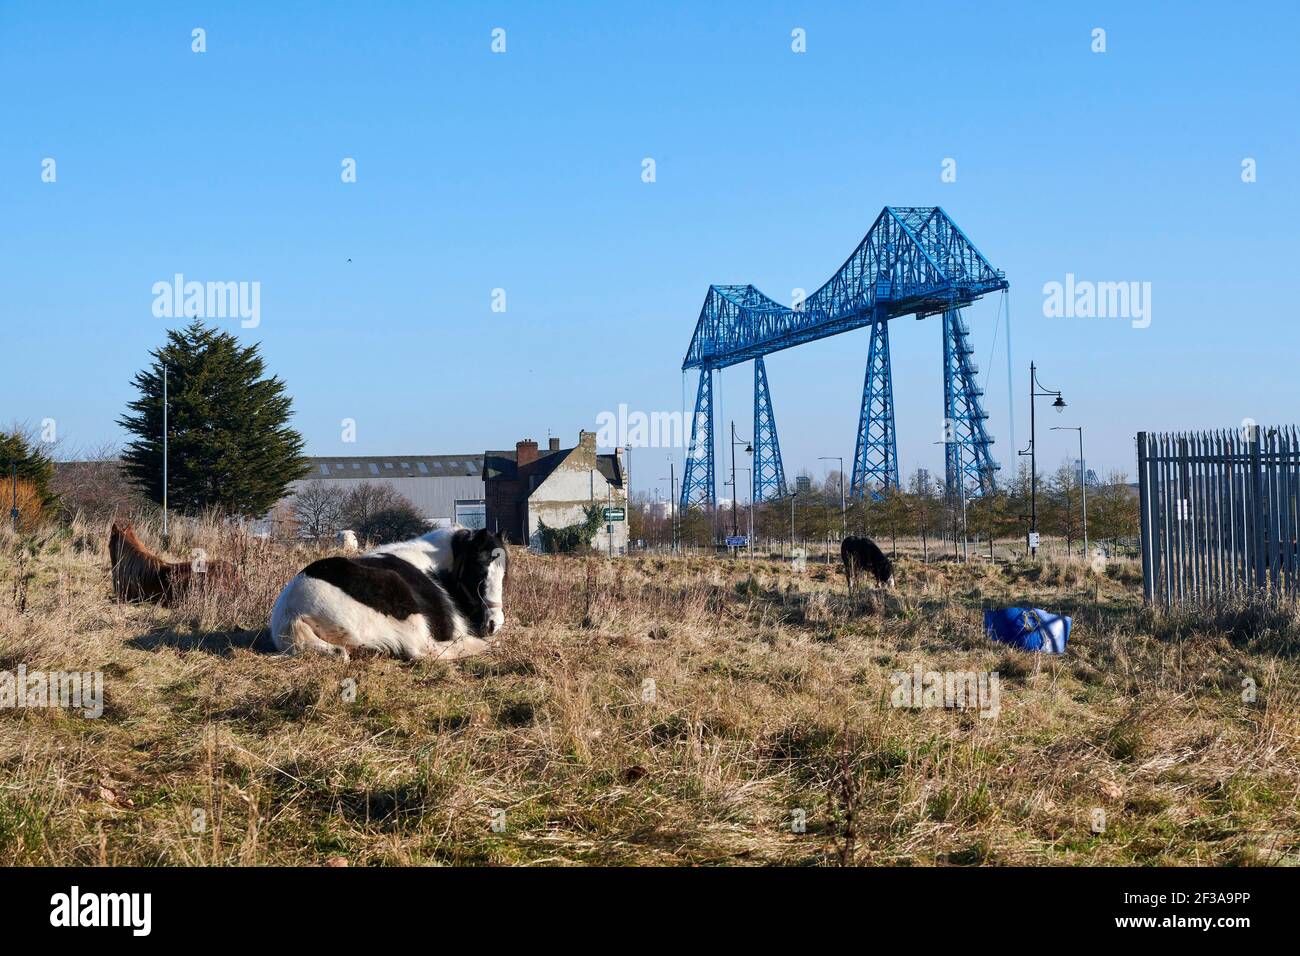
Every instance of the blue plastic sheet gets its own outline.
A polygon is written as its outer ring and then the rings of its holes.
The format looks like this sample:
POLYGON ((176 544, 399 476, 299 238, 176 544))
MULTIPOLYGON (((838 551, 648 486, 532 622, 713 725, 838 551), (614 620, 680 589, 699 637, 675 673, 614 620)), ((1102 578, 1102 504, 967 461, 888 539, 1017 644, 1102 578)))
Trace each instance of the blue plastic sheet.
POLYGON ((1069 616, 1058 615, 1039 609, 1013 607, 1001 609, 986 609, 984 616, 986 631, 994 641, 1009 644, 1024 650, 1060 654, 1065 652, 1072 622, 1069 616))

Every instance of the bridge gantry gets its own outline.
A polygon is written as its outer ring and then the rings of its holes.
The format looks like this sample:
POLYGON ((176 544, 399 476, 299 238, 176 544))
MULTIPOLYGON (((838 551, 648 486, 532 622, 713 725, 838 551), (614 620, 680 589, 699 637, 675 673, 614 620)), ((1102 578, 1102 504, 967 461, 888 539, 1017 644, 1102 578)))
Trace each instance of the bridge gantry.
POLYGON ((681 508, 716 506, 713 372, 751 359, 754 363, 754 456, 751 495, 758 502, 787 494, 772 402, 763 358, 768 354, 866 326, 871 329, 850 491, 853 496, 877 495, 900 485, 889 345, 889 320, 906 315, 942 315, 945 470, 947 491, 973 497, 993 492, 998 464, 994 462, 969 334, 960 310, 988 293, 1007 290, 1008 284, 940 207, 885 207, 851 256, 823 286, 796 307, 780 304, 751 285, 710 285, 682 368, 701 370, 680 501, 681 508))

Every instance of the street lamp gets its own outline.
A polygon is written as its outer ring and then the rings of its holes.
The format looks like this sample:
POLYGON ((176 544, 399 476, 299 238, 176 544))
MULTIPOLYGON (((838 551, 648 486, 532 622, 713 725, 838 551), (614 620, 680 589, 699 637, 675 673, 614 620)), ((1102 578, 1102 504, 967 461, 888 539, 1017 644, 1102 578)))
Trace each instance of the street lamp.
POLYGON ((1037 476, 1036 466, 1035 397, 1055 397, 1055 401, 1051 404, 1060 414, 1066 406, 1061 391, 1046 389, 1037 381, 1035 364, 1031 362, 1030 372, 1031 424, 1031 436, 1028 449, 1019 451, 1019 456, 1029 455, 1031 459, 1031 520, 1028 541, 1030 555, 1036 557, 1037 547, 1036 498, 1037 476))
POLYGON ((737 496, 735 478, 736 474, 735 455, 735 449, 737 444, 744 444, 746 453, 752 455, 753 451, 752 445, 742 438, 737 440, 734 419, 731 423, 731 466, 732 506, 733 528, 733 537, 738 534, 737 511, 737 505, 736 500, 737 496))
POLYGON ((1054 426, 1050 430, 1076 430, 1079 435, 1079 448, 1081 492, 1082 526, 1083 533, 1084 553, 1085 559, 1089 553, 1087 526, 1086 495, 1087 473, 1083 442, 1083 426, 1054 426))
MULTIPOLYGON (((723 487, 731 486, 733 496, 732 500, 734 505, 737 499, 737 482, 734 478, 729 480, 724 480, 723 487)), ((738 468, 736 471, 747 475, 747 483, 752 480, 752 469, 744 468, 738 468)), ((752 509, 753 501, 752 494, 748 500, 748 506, 752 516, 752 509)))
POLYGON ((18 524, 20 513, 17 502, 17 458, 15 449, 15 456, 12 460, 11 465, 12 497, 11 517, 13 530, 16 536, 18 529, 18 524))
POLYGON ((790 494, 790 540, 791 554, 792 560, 795 544, 795 500, 798 495, 798 491, 795 491, 790 494))
POLYGON ((841 501, 842 533, 842 537, 846 535, 846 509, 844 489, 844 459, 840 456, 819 456, 819 460, 837 460, 839 463, 839 485, 841 501))
POLYGON ((168 436, 168 369, 164 362, 162 369, 163 398, 162 402, 163 426, 162 495, 162 533, 164 546, 168 545, 169 538, 168 515, 168 436))
MULTIPOLYGON (((748 527, 747 544, 752 564, 753 548, 754 524, 753 519, 753 498, 752 492, 748 502, 748 527)), ((743 468, 738 470, 747 474, 747 485, 752 486, 752 469, 743 468)), ((737 490, 733 481, 733 495, 735 495, 737 490)))
MULTIPOLYGON (((675 554, 677 550, 676 527, 676 496, 675 473, 675 463, 671 455, 666 457, 670 465, 670 475, 667 479, 670 483, 670 513, 671 553, 675 554)), ((659 480, 665 480, 662 476, 659 480)))

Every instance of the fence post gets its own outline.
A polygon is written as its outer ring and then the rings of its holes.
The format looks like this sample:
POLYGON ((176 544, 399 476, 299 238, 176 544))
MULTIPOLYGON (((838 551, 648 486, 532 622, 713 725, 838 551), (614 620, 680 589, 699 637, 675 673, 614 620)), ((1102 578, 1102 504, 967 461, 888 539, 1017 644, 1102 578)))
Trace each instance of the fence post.
POLYGON ((1155 594, 1153 561, 1154 555, 1150 482, 1151 478, 1148 457, 1148 441, 1146 432, 1139 432, 1137 437, 1140 508, 1140 537, 1143 574, 1143 585, 1144 601, 1148 604, 1153 602, 1155 594))
POLYGON ((1259 425, 1250 425, 1249 432, 1251 471, 1251 527, 1253 551, 1252 572, 1252 584, 1258 590, 1266 585, 1264 493, 1261 448, 1261 429, 1259 425))

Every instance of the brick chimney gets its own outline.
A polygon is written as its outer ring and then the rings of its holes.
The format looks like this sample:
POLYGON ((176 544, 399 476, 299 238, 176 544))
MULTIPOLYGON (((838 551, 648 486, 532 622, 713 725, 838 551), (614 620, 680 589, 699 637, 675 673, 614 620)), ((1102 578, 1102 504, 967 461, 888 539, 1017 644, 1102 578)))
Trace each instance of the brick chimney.
POLYGON ((516 465, 521 467, 537 460, 539 456, 537 442, 531 439, 527 439, 516 442, 516 465))
POLYGON ((596 433, 583 430, 579 434, 579 447, 589 450, 594 455, 596 451, 596 433))
POLYGON ((560 450, 560 439, 557 437, 550 437, 548 444, 548 451, 553 453, 560 450))

